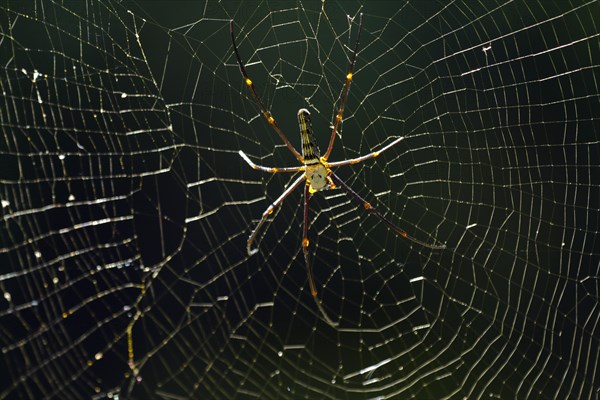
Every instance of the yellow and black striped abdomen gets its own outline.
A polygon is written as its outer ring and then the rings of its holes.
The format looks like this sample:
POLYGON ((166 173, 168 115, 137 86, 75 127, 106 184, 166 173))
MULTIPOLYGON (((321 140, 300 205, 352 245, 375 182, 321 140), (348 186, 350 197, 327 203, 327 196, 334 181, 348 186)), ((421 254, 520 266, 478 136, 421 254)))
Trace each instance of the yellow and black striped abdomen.
POLYGON ((298 119, 300 130, 302 146, 302 155, 304 159, 304 164, 309 165, 319 163, 320 152, 312 132, 311 118, 308 110, 303 108, 298 111, 298 119))

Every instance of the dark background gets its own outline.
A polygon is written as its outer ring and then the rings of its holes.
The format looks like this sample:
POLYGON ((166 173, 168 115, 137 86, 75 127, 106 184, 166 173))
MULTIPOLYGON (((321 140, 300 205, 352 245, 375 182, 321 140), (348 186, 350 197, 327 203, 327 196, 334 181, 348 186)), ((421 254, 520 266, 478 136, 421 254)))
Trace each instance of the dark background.
POLYGON ((597 2, 572 1, 462 2, 296 2, 94 1, 2 2, 0 186, 2 225, 0 232, 0 367, 0 398, 411 398, 593 398, 598 395, 598 334, 599 128, 597 2), (296 110, 310 108, 317 142, 324 151, 356 32, 359 12, 364 13, 360 50, 342 131, 330 160, 340 160, 368 153, 401 136, 405 139, 378 159, 336 170, 352 187, 418 240, 445 243, 448 249, 435 252, 398 237, 372 216, 367 216, 339 190, 318 193, 311 200, 311 239, 315 277, 325 309, 340 325, 333 329, 322 320, 310 296, 300 244, 302 236, 302 190, 290 196, 264 233, 257 256, 246 255, 246 239, 268 204, 278 197, 292 177, 251 170, 238 155, 240 148, 260 164, 291 167, 297 162, 260 116, 234 61, 228 23, 233 18, 240 52, 258 91, 294 145, 299 149, 296 110))

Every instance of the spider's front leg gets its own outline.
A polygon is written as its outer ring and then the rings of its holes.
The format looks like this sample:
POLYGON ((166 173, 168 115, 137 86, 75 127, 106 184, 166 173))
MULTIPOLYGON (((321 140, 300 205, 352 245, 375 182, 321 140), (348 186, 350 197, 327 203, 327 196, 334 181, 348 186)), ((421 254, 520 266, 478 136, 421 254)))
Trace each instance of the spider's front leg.
POLYGON ((417 239, 411 236, 403 229, 402 229, 383 215, 376 207, 372 205, 349 186, 347 183, 332 172, 330 173, 334 180, 338 182, 341 187, 345 190, 348 195, 366 211, 374 215, 382 222, 398 235, 424 247, 426 247, 435 250, 441 250, 446 249, 446 245, 442 244, 430 244, 417 239))
POLYGON ((258 248, 251 249, 254 242, 260 230, 260 229, 277 207, 279 207, 284 200, 305 180, 305 175, 301 174, 270 206, 263 212, 261 219, 258 223, 255 228, 252 232, 247 241, 247 251, 250 256, 255 254, 258 252, 258 248))
POLYGON ((325 320, 330 326, 335 327, 339 326, 329 316, 323 307, 319 298, 314 278, 310 256, 309 247, 310 241, 308 237, 309 222, 309 201, 311 194, 312 196, 311 185, 307 180, 304 192, 305 201, 304 202, 304 218, 303 235, 302 246, 311 294, 319 311, 325 320))

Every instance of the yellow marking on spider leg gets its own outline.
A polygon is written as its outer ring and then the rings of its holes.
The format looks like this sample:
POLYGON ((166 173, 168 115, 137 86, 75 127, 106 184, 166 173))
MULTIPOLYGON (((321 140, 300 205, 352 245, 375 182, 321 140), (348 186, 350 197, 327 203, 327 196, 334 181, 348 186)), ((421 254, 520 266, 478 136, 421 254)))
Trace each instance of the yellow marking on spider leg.
POLYGON ((280 170, 276 167, 274 167, 270 169, 272 170, 270 171, 274 172, 278 172, 280 170))
POLYGON ((327 181, 329 185, 330 189, 335 189, 336 187, 336 186, 333 180, 332 180, 330 176, 331 174, 331 170, 329 169, 327 169, 327 181))
POLYGON ((363 205, 364 209, 367 210, 371 210, 373 208, 371 204, 369 202, 365 202, 363 205))
POLYGON ((252 82, 250 78, 246 78, 245 80, 245 84, 250 87, 251 85, 252 87, 252 82))
POLYGON ((380 154, 380 152, 373 152, 373 157, 378 157, 380 154))
POLYGON ((349 72, 346 77, 347 80, 350 81, 352 80, 353 76, 352 72, 349 72))
POLYGON ((338 113, 336 117, 337 122, 338 121, 341 121, 343 117, 341 113, 338 113))
POLYGON ((304 238, 302 244, 304 248, 308 248, 309 244, 309 242, 308 238, 304 238))
POLYGON ((267 122, 271 125, 274 125, 275 123, 275 121, 273 117, 267 113, 265 113, 265 117, 267 118, 267 122))

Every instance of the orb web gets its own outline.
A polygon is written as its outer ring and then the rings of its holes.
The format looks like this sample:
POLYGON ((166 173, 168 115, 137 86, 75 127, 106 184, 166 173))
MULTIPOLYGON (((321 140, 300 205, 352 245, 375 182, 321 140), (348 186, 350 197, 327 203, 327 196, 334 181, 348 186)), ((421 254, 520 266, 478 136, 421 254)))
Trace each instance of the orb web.
POLYGON ((0 398, 395 398, 593 398, 598 395, 599 251, 600 190, 598 50, 597 1, 565 1, 554 4, 540 1, 491 2, 337 3, 174 2, 166 10, 164 3, 28 1, 1 4, 0 200, 3 225, 0 234, 0 337, 2 376, 0 398), (315 138, 325 150, 361 13, 364 17, 360 48, 343 122, 330 158, 331 162, 361 156, 403 138, 378 158, 336 169, 336 173, 387 217, 420 241, 445 243, 445 250, 431 250, 401 238, 358 206, 339 188, 316 193, 311 200, 309 234, 315 278, 324 308, 339 326, 327 325, 311 298, 302 253, 302 189, 292 194, 270 218, 253 256, 246 253, 246 240, 263 212, 292 182, 293 176, 252 170, 237 153, 241 149, 258 164, 294 167, 298 162, 264 120, 239 72, 228 32, 233 19, 241 56, 258 92, 291 142, 300 148, 296 114, 301 107, 311 110, 315 138))

